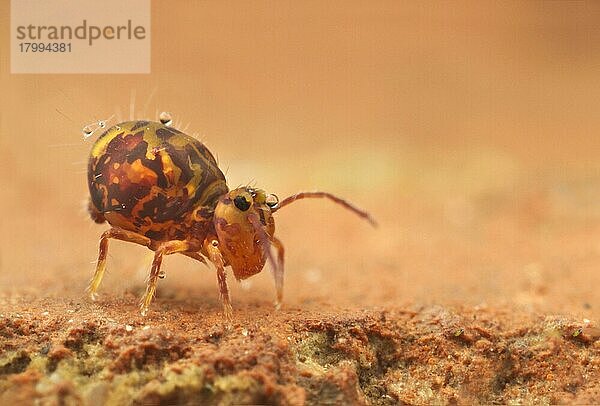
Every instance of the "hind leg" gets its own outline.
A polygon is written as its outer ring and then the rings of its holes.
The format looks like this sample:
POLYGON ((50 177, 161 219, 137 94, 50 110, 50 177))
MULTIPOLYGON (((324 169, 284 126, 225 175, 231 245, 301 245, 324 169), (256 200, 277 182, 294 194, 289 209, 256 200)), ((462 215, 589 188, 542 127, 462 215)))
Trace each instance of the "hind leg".
MULTIPOLYGON (((154 297, 156 290, 159 277, 160 268, 162 263, 163 256, 178 253, 185 253, 199 251, 200 247, 192 244, 187 241, 177 240, 172 240, 160 244, 155 252, 153 261, 145 293, 141 300, 140 309, 142 315, 146 315, 150 304, 154 297)), ((194 256, 191 257, 198 259, 194 256)))
POLYGON ((90 299, 95 300, 96 296, 96 292, 101 282, 105 272, 108 247, 108 243, 111 238, 134 243, 146 246, 150 246, 151 240, 144 236, 130 231, 117 228, 111 228, 103 233, 100 239, 99 250, 99 255, 95 272, 87 288, 90 299))

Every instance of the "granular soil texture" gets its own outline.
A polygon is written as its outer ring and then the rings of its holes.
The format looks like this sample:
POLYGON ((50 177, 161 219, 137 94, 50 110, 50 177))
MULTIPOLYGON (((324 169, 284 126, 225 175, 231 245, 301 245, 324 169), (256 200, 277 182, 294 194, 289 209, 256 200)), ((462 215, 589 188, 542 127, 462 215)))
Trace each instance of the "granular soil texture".
POLYGON ((591 404, 600 403, 600 329, 587 320, 514 311, 509 308, 417 306, 374 308, 362 310, 334 309, 322 310, 289 308, 277 312, 265 304, 248 305, 238 310, 232 323, 224 323, 220 313, 211 305, 158 299, 153 312, 145 318, 138 316, 136 298, 132 295, 106 297, 97 304, 75 299, 35 297, 14 293, 1 297, 0 332, 0 403, 7 404, 272 404, 548 404, 566 403, 591 404))

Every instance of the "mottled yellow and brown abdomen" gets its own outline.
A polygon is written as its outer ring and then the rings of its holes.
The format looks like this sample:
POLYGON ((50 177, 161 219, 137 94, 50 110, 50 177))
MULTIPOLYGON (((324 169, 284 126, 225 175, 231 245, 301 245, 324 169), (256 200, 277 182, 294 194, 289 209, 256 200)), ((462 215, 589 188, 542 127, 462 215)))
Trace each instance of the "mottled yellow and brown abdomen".
POLYGON ((108 129, 95 143, 92 149, 88 166, 88 182, 92 205, 97 211, 96 216, 103 216, 111 225, 140 233, 157 242, 175 239, 187 239, 193 228, 192 214, 196 212, 209 222, 219 197, 228 192, 225 178, 209 150, 199 141, 175 129, 156 122, 132 121, 118 124, 108 129))

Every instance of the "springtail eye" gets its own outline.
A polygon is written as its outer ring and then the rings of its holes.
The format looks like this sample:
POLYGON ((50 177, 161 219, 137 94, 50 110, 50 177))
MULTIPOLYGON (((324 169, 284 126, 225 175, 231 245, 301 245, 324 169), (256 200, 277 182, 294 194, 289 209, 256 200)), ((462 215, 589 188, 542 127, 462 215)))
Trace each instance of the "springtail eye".
POLYGON ((274 194, 271 194, 267 196, 265 201, 267 205, 271 208, 275 208, 278 206, 279 202, 279 198, 274 194))
POLYGON ((241 195, 238 195, 238 196, 234 198, 234 203, 237 208, 242 211, 247 211, 250 207, 251 203, 247 200, 245 196, 241 195))

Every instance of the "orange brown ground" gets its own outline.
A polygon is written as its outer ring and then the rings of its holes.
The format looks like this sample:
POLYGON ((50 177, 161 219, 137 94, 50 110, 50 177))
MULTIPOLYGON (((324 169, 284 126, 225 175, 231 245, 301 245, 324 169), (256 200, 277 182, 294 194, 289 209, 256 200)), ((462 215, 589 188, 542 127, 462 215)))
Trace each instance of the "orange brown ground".
POLYGON ((223 326, 220 316, 211 307, 195 301, 158 300, 156 311, 146 318, 136 316, 136 297, 129 295, 124 298, 111 296, 98 305, 74 300, 5 296, 0 299, 3 312, 0 316, 0 402, 4 404, 29 404, 39 400, 49 404, 169 404, 178 403, 240 404, 380 404, 567 403, 590 404, 600 402, 600 329, 567 317, 525 314, 506 309, 479 307, 445 308, 437 306, 414 306, 346 311, 342 309, 319 311, 294 308, 275 313, 261 305, 243 307, 230 327, 223 326))

